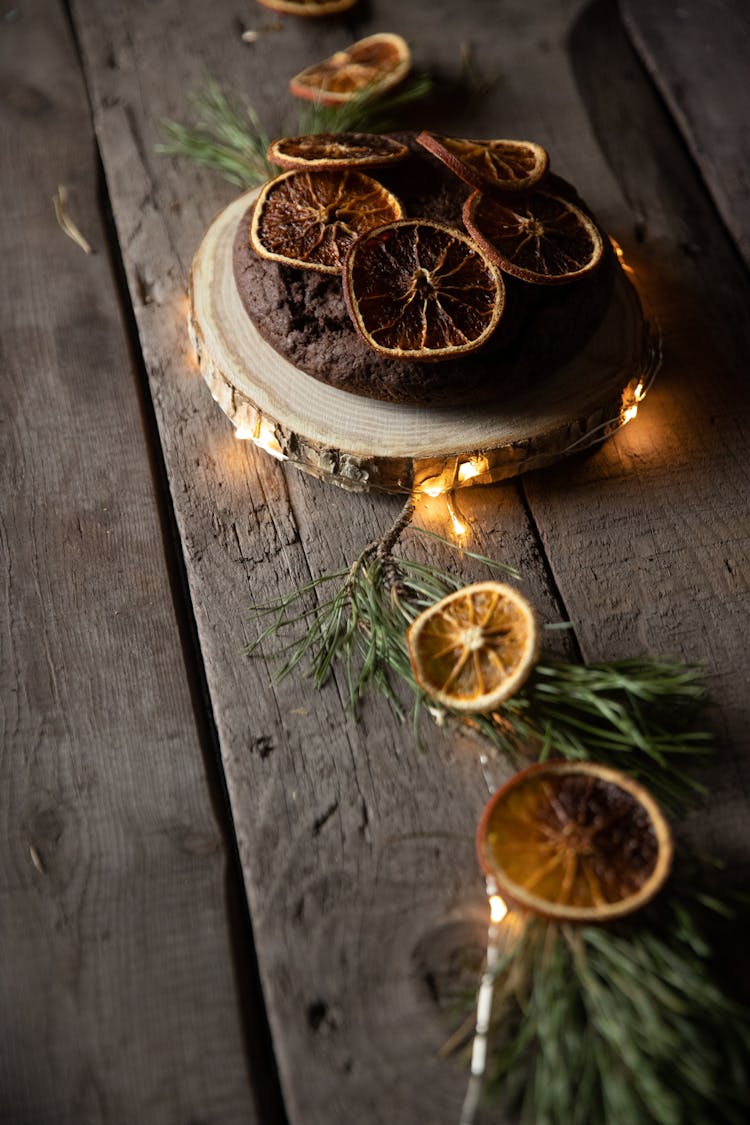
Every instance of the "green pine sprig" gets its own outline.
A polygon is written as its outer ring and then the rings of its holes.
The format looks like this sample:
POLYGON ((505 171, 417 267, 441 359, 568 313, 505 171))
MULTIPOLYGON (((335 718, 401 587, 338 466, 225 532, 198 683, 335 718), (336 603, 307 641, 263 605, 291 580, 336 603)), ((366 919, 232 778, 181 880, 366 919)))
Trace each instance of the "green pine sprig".
POLYGON ((155 148, 160 154, 186 158, 217 171, 227 180, 239 187, 248 188, 261 184, 278 171, 265 159, 270 139, 257 114, 249 102, 240 104, 237 98, 229 94, 216 81, 211 80, 202 91, 191 98, 197 119, 194 125, 186 125, 170 120, 161 123, 166 140, 155 148))
MULTIPOLYGON (((437 704, 416 684, 406 642, 406 630, 419 613, 464 584, 460 576, 392 552, 396 541, 408 527, 413 506, 409 503, 385 539, 368 546, 351 567, 318 577, 276 601, 253 607, 253 615, 265 625, 247 651, 254 656, 272 640, 293 631, 292 639, 275 652, 281 659, 276 678, 282 679, 300 667, 310 674, 316 687, 323 687, 337 665, 343 668, 349 707, 355 715, 367 690, 373 687, 389 699, 402 717, 411 710, 417 741, 425 712, 441 725, 447 722, 466 725, 488 741, 516 767, 557 755, 569 760, 595 760, 635 775, 671 808, 687 805, 701 788, 684 767, 711 748, 711 735, 690 728, 705 695, 698 668, 645 658, 584 666, 555 660, 544 653, 524 686, 491 715, 459 713, 437 704)), ((492 572, 518 578, 513 568, 441 540, 448 547, 483 564, 492 572)), ((411 525, 410 533, 435 535, 411 525)))
MULTIPOLYGON (((185 158, 216 171, 230 182, 242 188, 256 187, 280 171, 265 158, 271 137, 250 102, 228 92, 216 80, 211 80, 202 91, 191 98, 196 117, 196 124, 186 125, 169 119, 162 122, 165 139, 156 149, 160 154, 185 158)), ((408 106, 427 98, 433 87, 428 75, 418 75, 405 82, 391 94, 381 95, 368 87, 341 106, 328 107, 318 102, 305 104, 296 121, 281 131, 295 135, 329 132, 383 132, 398 121, 399 114, 408 106)))
POLYGON ((668 807, 679 807, 704 789, 683 768, 696 756, 708 754, 713 743, 711 734, 689 728, 705 699, 705 688, 698 667, 645 658, 586 665, 550 660, 544 654, 518 695, 502 704, 497 716, 485 721, 493 727, 489 733, 499 748, 517 759, 522 747, 535 747, 539 761, 557 755, 573 761, 593 759, 629 773, 645 783, 668 807))
POLYGON ((434 83, 427 73, 412 76, 392 91, 382 94, 375 89, 367 87, 358 93, 350 100, 338 106, 326 106, 319 102, 310 103, 299 115, 295 135, 323 133, 358 132, 381 133, 398 126, 401 113, 410 106, 424 101, 433 93, 434 83))
POLYGON ((750 1011, 729 998, 712 965, 710 946, 701 931, 694 908, 672 893, 634 917, 634 921, 615 927, 575 927, 528 919, 497 966, 487 1089, 520 1113, 522 1125, 685 1125, 738 1125, 746 1121, 750 1095, 750 1011))
MULTIPOLYGON (((462 586, 460 577, 433 566, 403 557, 394 558, 381 541, 368 546, 350 567, 316 578, 277 601, 251 607, 256 619, 271 619, 247 650, 249 655, 256 654, 270 637, 278 636, 291 627, 302 634, 276 653, 284 659, 275 675, 280 681, 301 665, 309 673, 318 689, 326 683, 337 663, 342 664, 348 686, 348 706, 355 715, 368 688, 375 686, 404 714, 398 687, 399 683, 407 686, 419 711, 423 699, 412 672, 405 640, 406 629, 421 611, 462 586)), ((462 549, 461 553, 486 565, 492 572, 518 578, 517 572, 511 567, 462 549)), ((434 536, 453 550, 458 550, 453 542, 434 536)))

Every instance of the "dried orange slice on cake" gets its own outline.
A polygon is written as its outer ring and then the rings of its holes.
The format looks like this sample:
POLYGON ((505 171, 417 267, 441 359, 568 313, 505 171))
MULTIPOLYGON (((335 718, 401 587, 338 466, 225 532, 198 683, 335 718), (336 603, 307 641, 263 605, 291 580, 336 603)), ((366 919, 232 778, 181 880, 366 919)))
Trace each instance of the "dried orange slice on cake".
POLYGON ((490 713, 504 700, 517 692, 530 674, 538 654, 539 631, 534 611, 526 599, 511 587, 502 583, 488 581, 464 587, 442 599, 419 615, 408 629, 407 644, 416 683, 436 701, 453 710, 478 714, 490 713))
POLYGON ((270 162, 286 169, 299 168, 330 170, 347 167, 362 168, 379 168, 402 160, 410 153, 407 146, 387 136, 367 133, 323 133, 284 138, 275 141, 269 146, 267 157, 270 162))
POLYGON ((303 70, 290 80, 290 92, 297 97, 318 102, 325 106, 342 105, 366 90, 374 96, 383 93, 403 80, 411 69, 411 54, 407 43, 401 36, 390 33, 378 33, 362 39, 322 61, 303 70))
POLYGON ((497 326, 504 307, 504 285, 500 273, 462 232, 441 223, 422 219, 407 219, 382 225, 353 243, 346 259, 344 274, 344 295, 354 325, 369 346, 385 356, 422 361, 437 360, 470 352, 484 344, 497 326))
POLYGON ((336 14, 344 11, 354 6, 357 0, 257 0, 260 4, 274 11, 289 14, 312 17, 336 14))
POLYGON ((505 272, 528 282, 538 284, 559 284, 576 280, 594 270, 601 260, 604 246, 602 237, 594 222, 580 209, 562 197, 533 190, 517 199, 501 198, 475 191, 466 201, 463 211, 464 225, 490 260, 505 272))
POLYGON ((485 809, 477 833, 478 856, 486 873, 495 879, 500 893, 516 906, 553 920, 600 923, 631 913, 647 903, 663 885, 670 870, 673 848, 670 829, 657 803, 644 787, 618 771, 590 762, 557 762, 537 764, 517 774, 493 796, 485 809))
POLYGON ((443 136, 424 131, 417 136, 417 141, 439 159, 466 183, 478 190, 498 189, 504 191, 525 191, 538 184, 548 169, 548 154, 542 146, 531 142, 511 139, 473 140, 443 136))
POLYGON ((356 170, 346 169, 340 171, 289 171, 268 182, 259 194, 251 221, 250 242, 261 257, 299 268, 334 274, 341 272, 346 252, 357 237, 384 223, 401 217, 402 209, 399 201, 378 182, 356 170))

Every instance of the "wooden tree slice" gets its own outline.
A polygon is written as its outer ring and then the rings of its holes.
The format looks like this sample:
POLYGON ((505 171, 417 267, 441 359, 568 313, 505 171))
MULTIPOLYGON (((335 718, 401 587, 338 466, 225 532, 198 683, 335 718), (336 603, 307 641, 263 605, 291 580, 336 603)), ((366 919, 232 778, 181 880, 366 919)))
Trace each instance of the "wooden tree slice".
POLYGON ((622 425, 658 367, 658 330, 644 318, 636 291, 619 269, 609 310, 587 346, 574 360, 535 382, 512 391, 501 404, 451 407, 415 407, 370 400, 325 385, 291 365, 263 339, 243 307, 233 278, 232 249, 237 226, 256 193, 245 194, 222 211, 208 230, 194 260, 191 273, 189 328, 199 365, 216 401, 235 424, 238 436, 250 438, 281 459, 350 490, 408 491, 414 489, 433 493, 469 484, 493 482, 547 465, 602 440, 622 425))

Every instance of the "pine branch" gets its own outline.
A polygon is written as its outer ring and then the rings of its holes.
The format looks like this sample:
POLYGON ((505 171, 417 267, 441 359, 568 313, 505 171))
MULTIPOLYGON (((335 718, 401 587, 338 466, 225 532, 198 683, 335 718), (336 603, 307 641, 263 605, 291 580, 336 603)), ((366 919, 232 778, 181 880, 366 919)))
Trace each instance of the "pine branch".
MULTIPOLYGON (((461 578, 430 565, 393 555, 385 548, 393 537, 393 529, 382 540, 369 545, 349 569, 322 576, 280 600, 251 608, 256 619, 272 618, 247 651, 250 656, 256 653, 267 639, 304 622, 304 634, 280 652, 285 657, 276 675, 281 680, 303 664, 318 689, 325 684, 337 662, 342 664, 348 687, 348 705, 355 715, 368 688, 374 686, 389 698, 403 717, 403 711, 397 691, 398 684, 406 685, 416 705, 421 695, 413 676, 405 640, 406 628, 423 609, 462 586, 461 578), (310 605, 309 594, 316 596, 310 605)), ((513 568, 478 555, 471 555, 494 572, 517 577, 513 568)), ((455 544, 442 539, 444 544, 457 551, 455 544)))
MULTIPOLYGON (((157 146, 157 152, 174 157, 184 157, 218 172, 228 181, 242 188, 256 187, 280 171, 269 163, 266 154, 271 139, 251 104, 246 101, 242 103, 212 79, 203 91, 191 98, 198 118, 194 126, 167 120, 161 123, 166 140, 157 146)), ((421 75, 410 79, 391 95, 382 96, 368 87, 342 106, 326 107, 319 103, 307 104, 286 131, 295 135, 325 132, 382 132, 398 120, 398 116, 408 105, 424 100, 433 89, 429 76, 421 75)))
POLYGON ((390 94, 379 94, 377 89, 366 87, 349 101, 339 106, 326 106, 319 103, 314 103, 302 111, 297 122, 297 134, 356 132, 381 133, 398 125, 401 113, 409 106, 427 99, 433 91, 433 80, 426 74, 420 74, 409 79, 390 94))
POLYGON ((197 115, 196 125, 188 126, 167 119, 161 124, 167 140, 157 146, 156 151, 164 155, 188 158, 194 162, 216 170, 228 181, 243 188, 258 186, 278 171, 265 159, 270 139, 252 106, 247 102, 242 106, 216 82, 212 80, 201 93, 194 95, 191 99, 197 115))
POLYGON ((712 739, 709 733, 688 729, 706 696, 699 668, 662 661, 643 659, 588 665, 578 665, 546 659, 544 655, 518 696, 505 702, 491 720, 497 745, 513 755, 523 746, 535 746, 540 761, 554 754, 570 760, 594 759, 625 771, 641 780, 672 809, 685 803, 703 789, 683 769, 695 755, 704 755, 711 750, 712 739))
MULTIPOLYGON (((684 769, 696 755, 708 753, 712 738, 706 733, 689 729, 705 694, 697 668, 647 659, 581 666, 542 657, 525 685, 491 715, 458 713, 436 704, 423 692, 414 679, 406 642, 406 630, 419 613, 464 584, 461 577, 392 552, 396 539, 405 529, 398 520, 392 533, 368 547, 348 570, 325 575, 275 602, 253 608, 255 616, 269 621, 247 652, 254 654, 271 638, 296 628, 301 634, 282 648, 278 679, 303 666, 321 688, 339 663, 348 687, 348 705, 355 715, 367 690, 374 687, 389 699, 403 719, 410 699, 417 740, 424 712, 441 725, 447 722, 467 724, 516 766, 555 755, 571 760, 593 759, 641 778, 670 809, 687 805, 701 788, 684 769)), ((470 556, 494 572, 515 575, 512 569, 480 555, 470 556)), ((412 525, 410 532, 433 535, 412 525)), ((455 543, 442 541, 456 551, 455 543)))
POLYGON ((617 927, 569 927, 530 918, 497 969, 493 1015, 488 1093, 499 1095, 521 1114, 523 1125, 681 1125, 686 1121, 733 1125, 745 1122, 750 1095, 747 1059, 750 1046, 750 1012, 727 997, 711 966, 710 951, 691 908, 675 895, 617 927))

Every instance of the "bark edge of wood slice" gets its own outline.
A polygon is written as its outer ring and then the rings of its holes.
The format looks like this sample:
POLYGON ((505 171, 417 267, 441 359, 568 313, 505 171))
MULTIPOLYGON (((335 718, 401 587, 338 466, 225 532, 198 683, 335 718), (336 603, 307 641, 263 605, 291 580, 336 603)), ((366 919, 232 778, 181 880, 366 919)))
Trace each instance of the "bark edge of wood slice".
POLYGON ((433 494, 469 484, 497 482, 548 465, 600 442, 618 429, 659 367, 660 343, 657 325, 644 316, 637 292, 619 269, 609 310, 588 343, 575 358, 544 378, 543 391, 538 383, 513 391, 500 406, 416 407, 371 400, 327 386, 293 366, 263 339, 242 305, 234 280, 232 250, 237 225, 258 192, 246 193, 225 208, 211 224, 193 260, 190 278, 188 330, 200 370, 216 402, 236 426, 237 435, 254 441, 272 455, 308 473, 354 491, 408 492, 416 489, 433 494))

